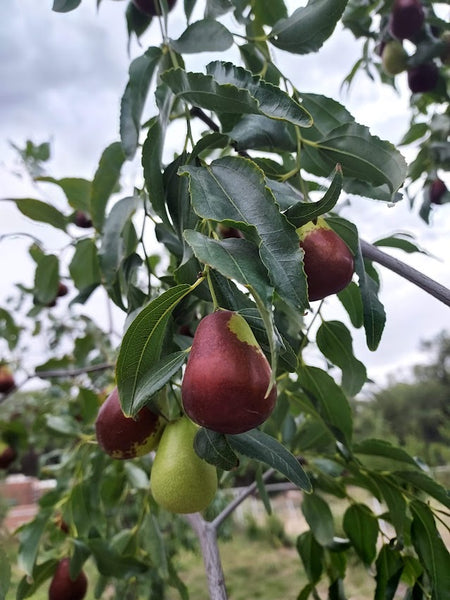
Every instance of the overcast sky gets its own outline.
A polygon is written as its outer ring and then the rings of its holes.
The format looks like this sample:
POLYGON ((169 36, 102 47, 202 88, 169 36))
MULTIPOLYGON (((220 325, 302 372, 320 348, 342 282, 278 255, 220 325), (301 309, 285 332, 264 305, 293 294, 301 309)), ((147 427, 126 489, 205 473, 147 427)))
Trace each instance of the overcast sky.
MULTIPOLYGON (((29 138, 36 144, 50 140, 52 144, 52 159, 48 166, 49 173, 56 178, 70 176, 92 178, 102 151, 110 143, 117 140, 120 97, 126 84, 129 61, 124 13, 126 2, 103 0, 98 13, 95 0, 84 0, 77 10, 62 15, 51 11, 52 0, 7 0, 0 3, 0 198, 30 196, 60 202, 61 198, 49 185, 36 188, 16 175, 18 163, 9 141, 22 147, 29 138)), ((408 101, 405 78, 399 77, 400 96, 360 74, 348 95, 339 96, 340 83, 360 54, 360 44, 348 33, 336 32, 319 53, 302 57, 277 52, 276 60, 300 91, 322 93, 338 99, 348 107, 358 122, 369 126, 372 132, 395 143, 400 140, 408 125, 408 101)), ((377 353, 366 350, 363 331, 354 331, 355 353, 368 367, 370 376, 379 380, 389 372, 398 372, 421 359, 418 352, 420 340, 429 339, 448 327, 449 309, 418 288, 380 267, 382 282, 381 298, 387 310, 387 323, 383 339, 377 353)), ((405 231, 414 235, 418 244, 435 257, 388 251, 449 287, 450 283, 448 240, 450 220, 450 204, 438 208, 430 226, 425 225, 405 200, 391 208, 384 203, 353 197, 350 206, 341 213, 355 222, 362 238, 371 241, 397 231, 405 231)), ((0 263, 2 267, 2 283, 0 289, 0 306, 16 282, 24 281, 31 286, 34 270, 27 253, 29 240, 21 237, 0 242, 0 263)), ((12 205, 1 202, 0 207, 0 235, 13 231, 32 232, 45 241, 50 251, 60 253, 68 239, 51 228, 30 223, 12 205)), ((142 48, 136 42, 131 45, 131 57, 138 56, 150 45, 159 43, 159 28, 155 22, 141 40, 142 48)), ((180 0, 169 21, 171 37, 176 38, 184 28, 182 5, 180 0)), ((140 174, 139 163, 130 163, 125 170, 125 196, 132 192, 133 183, 140 174)), ((102 322, 104 312, 98 305, 104 301, 99 290, 88 305, 79 309, 94 315, 102 322)), ((189 58, 188 67, 200 71, 209 60, 225 57, 223 53, 218 56, 202 54, 189 58)), ((326 316, 339 319, 343 313, 336 298, 327 301, 326 316)), ((176 148, 177 138, 168 141, 168 152, 176 148)))

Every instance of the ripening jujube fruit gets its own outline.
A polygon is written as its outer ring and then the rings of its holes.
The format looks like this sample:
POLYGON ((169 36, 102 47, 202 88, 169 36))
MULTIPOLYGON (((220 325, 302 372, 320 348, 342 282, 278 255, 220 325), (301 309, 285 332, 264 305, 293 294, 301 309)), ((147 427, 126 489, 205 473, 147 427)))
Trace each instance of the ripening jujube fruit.
POLYGON ((217 488, 217 475, 215 467, 199 457, 194 450, 194 438, 198 430, 197 426, 184 416, 176 421, 168 424, 165 428, 160 441, 151 470, 151 479, 150 484, 153 497, 160 506, 171 512, 182 514, 198 512, 204 510, 214 498, 217 488))
POLYGON ((59 562, 50 584, 49 591, 49 600, 82 600, 86 594, 88 585, 88 581, 84 571, 80 571, 77 577, 73 580, 70 576, 70 560, 67 556, 59 562))
POLYGON ((331 229, 323 217, 318 217, 315 222, 311 221, 297 230, 300 240, 300 246, 304 252, 304 270, 307 278, 308 292, 309 301, 321 300, 330 295, 338 293, 350 283, 354 272, 354 257, 347 245, 337 233, 331 229))
POLYGON ((195 423, 219 433, 234 434, 245 432, 263 423, 271 413, 276 401, 277 393, 275 384, 269 389, 271 378, 271 368, 246 320, 236 312, 219 310, 203 318, 196 330, 182 383, 181 395, 185 412, 195 423))
POLYGON ((389 23, 389 29, 391 34, 398 39, 413 39, 421 29, 425 19, 425 15, 423 7, 419 0, 395 0, 390 14, 389 23))
POLYGON ((429 189, 429 199, 432 204, 441 204, 442 198, 447 191, 446 184, 439 178, 437 178, 431 182, 429 189))
POLYGON ((7 469, 12 463, 15 459, 17 455, 15 449, 7 443, 0 441, 0 469, 7 469))
POLYGON ((122 410, 117 387, 115 387, 101 406, 95 424, 97 441, 104 451, 115 459, 123 460, 135 458, 146 454, 155 449, 160 439, 164 424, 160 416, 151 411, 146 407, 142 408, 134 418, 125 416, 122 410))
POLYGON ((15 388, 15 380, 12 372, 9 367, 5 364, 0 364, 0 394, 5 394, 11 391, 15 388))

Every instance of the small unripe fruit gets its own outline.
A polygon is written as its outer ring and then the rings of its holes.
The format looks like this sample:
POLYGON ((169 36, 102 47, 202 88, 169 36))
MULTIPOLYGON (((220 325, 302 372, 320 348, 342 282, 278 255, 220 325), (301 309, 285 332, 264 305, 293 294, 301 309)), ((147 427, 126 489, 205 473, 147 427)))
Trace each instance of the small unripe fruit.
MULTIPOLYGON (((133 4, 144 14, 151 17, 162 15, 162 11, 161 4, 160 0, 132 0, 133 4)), ((167 0, 168 10, 171 11, 176 3, 176 0, 167 0)))
POLYGON ((87 577, 83 571, 79 573, 75 580, 72 580, 70 576, 70 558, 63 558, 59 563, 51 581, 49 589, 49 600, 81 600, 85 597, 88 585, 87 577))
POLYGON ((142 408, 134 418, 124 416, 121 406, 117 386, 101 406, 95 424, 97 441, 104 451, 115 459, 130 459, 145 455, 154 449, 158 444, 164 425, 161 418, 146 407, 142 408))
POLYGON ((408 85, 412 93, 425 93, 434 90, 438 82, 439 76, 439 70, 437 66, 434 62, 430 61, 431 62, 423 63, 414 68, 408 70, 407 74, 408 78, 408 85))
POLYGON ((425 19, 425 15, 423 7, 419 0, 395 0, 390 16, 389 23, 390 32, 396 39, 413 39, 421 29, 425 19))
POLYGON ((441 179, 437 178, 430 184, 429 195, 430 203, 438 205, 442 203, 442 198, 447 191, 446 185, 441 179))
POLYGON ((396 40, 393 40, 385 44, 382 55, 382 66, 386 74, 394 76, 402 72, 406 69, 408 55, 400 42, 396 40))
POLYGON ((350 283, 354 270, 354 258, 348 247, 339 235, 331 229, 323 218, 319 217, 315 222, 310 222, 296 230, 300 238, 300 246, 304 252, 304 270, 307 278, 308 292, 309 301, 321 300, 327 296, 338 293, 350 283))

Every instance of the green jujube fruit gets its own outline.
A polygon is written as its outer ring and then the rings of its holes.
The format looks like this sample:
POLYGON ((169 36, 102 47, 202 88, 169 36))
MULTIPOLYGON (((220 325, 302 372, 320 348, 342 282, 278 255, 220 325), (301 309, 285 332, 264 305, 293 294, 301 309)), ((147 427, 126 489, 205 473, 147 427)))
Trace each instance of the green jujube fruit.
POLYGON ((154 460, 151 473, 151 491, 156 502, 162 507, 169 511, 182 514, 199 512, 205 509, 210 503, 214 497, 217 489, 217 475, 215 467, 200 458, 196 453, 193 446, 194 438, 199 428, 185 416, 167 425, 164 430, 154 460))

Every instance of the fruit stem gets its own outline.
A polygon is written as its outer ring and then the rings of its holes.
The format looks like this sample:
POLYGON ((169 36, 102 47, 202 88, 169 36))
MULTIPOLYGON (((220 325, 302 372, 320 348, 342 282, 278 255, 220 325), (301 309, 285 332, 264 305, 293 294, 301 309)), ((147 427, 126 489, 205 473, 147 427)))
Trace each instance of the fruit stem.
POLYGON ((218 310, 220 308, 211 278, 210 274, 210 270, 208 265, 205 266, 205 271, 207 279, 209 289, 213 303, 214 311, 218 310))

